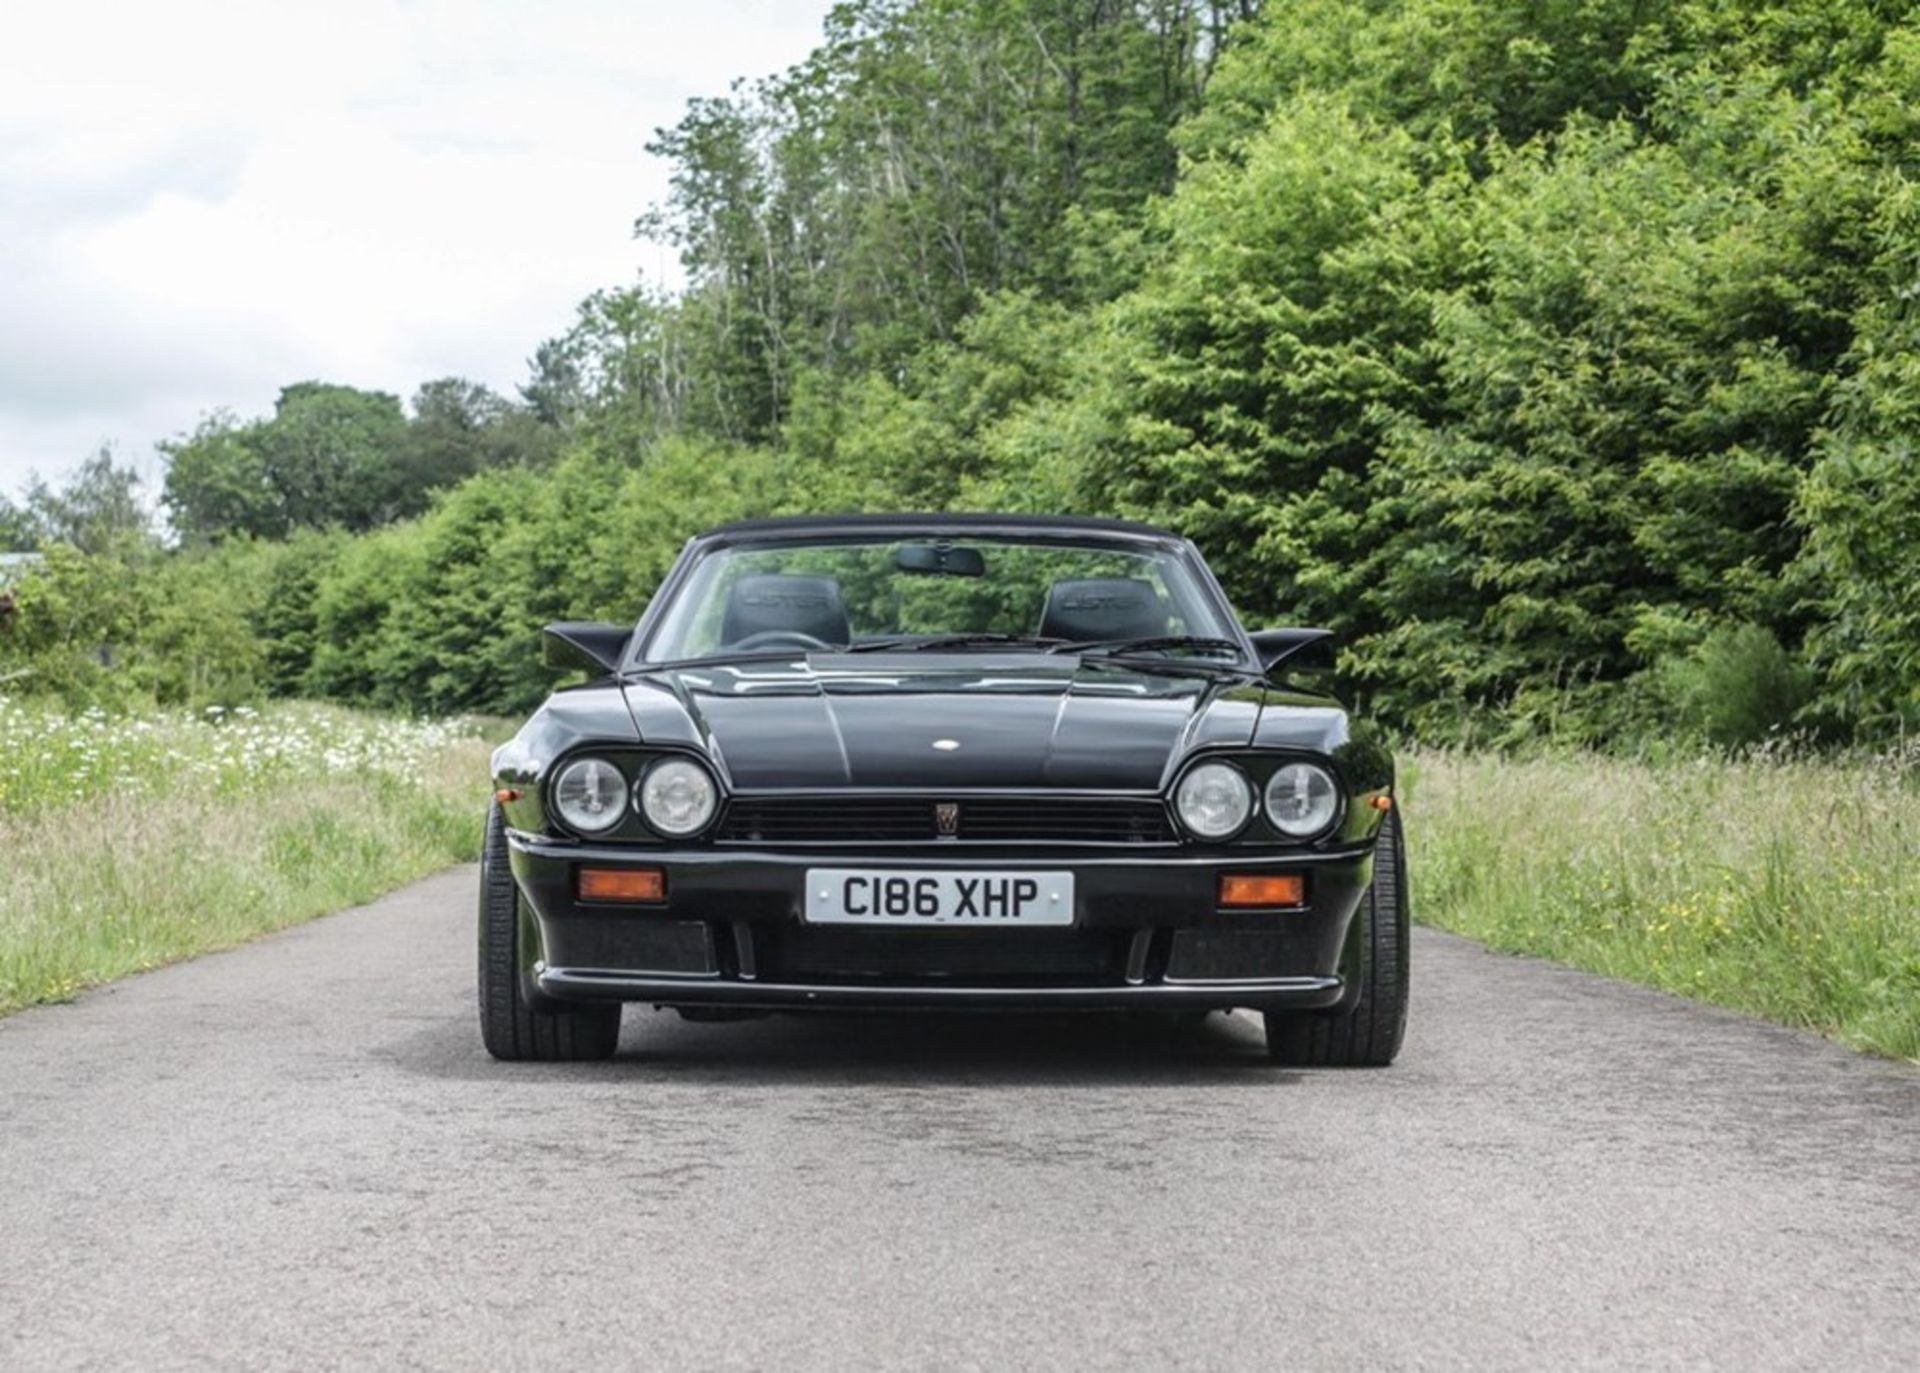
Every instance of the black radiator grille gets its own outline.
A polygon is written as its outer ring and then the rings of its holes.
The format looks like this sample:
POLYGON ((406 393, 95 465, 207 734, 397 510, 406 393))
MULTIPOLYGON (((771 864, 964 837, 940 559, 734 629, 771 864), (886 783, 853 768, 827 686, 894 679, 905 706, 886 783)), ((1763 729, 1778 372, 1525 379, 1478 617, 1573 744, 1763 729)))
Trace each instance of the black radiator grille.
POLYGON ((740 798, 731 802, 715 836, 718 842, 748 844, 810 843, 931 842, 945 838, 965 842, 1050 842, 1104 844, 1169 844, 1176 839, 1163 804, 1153 799, 1010 797, 823 797, 740 798), (943 831, 937 812, 945 805, 957 808, 950 833, 943 831))
POLYGON ((838 982, 883 979, 893 982, 1006 985, 1047 981, 1097 985, 1122 980, 1131 930, 1089 930, 871 929, 851 927, 787 925, 755 928, 757 976, 770 981, 838 982))
POLYGON ((959 838, 984 841, 1058 840, 1103 843, 1169 843, 1175 839, 1164 805, 1156 800, 1087 801, 1016 798, 992 798, 960 803, 959 838))

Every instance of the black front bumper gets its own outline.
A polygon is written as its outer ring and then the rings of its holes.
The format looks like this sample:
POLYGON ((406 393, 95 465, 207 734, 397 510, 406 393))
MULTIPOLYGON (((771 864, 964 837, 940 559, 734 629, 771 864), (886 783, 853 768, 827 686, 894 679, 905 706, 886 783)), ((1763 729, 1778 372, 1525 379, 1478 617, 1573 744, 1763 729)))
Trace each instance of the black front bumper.
POLYGON ((1353 989, 1352 915, 1371 877, 1371 846, 1277 856, 1111 853, 1086 850, 928 847, 870 852, 775 852, 592 846, 509 832, 512 871, 527 903, 521 926, 521 961, 530 994, 543 1001, 632 1000, 666 1005, 765 1008, 890 1007, 1143 1009, 1310 1008, 1340 1005, 1353 989), (802 918, 805 873, 809 867, 1071 870, 1075 876, 1075 923, 1068 929, 867 928, 807 925, 802 918), (1305 873, 1310 903, 1302 909, 1238 913, 1217 908, 1218 879, 1222 873, 1305 873), (622 907, 579 901, 576 869, 650 865, 666 872, 666 902, 622 907))

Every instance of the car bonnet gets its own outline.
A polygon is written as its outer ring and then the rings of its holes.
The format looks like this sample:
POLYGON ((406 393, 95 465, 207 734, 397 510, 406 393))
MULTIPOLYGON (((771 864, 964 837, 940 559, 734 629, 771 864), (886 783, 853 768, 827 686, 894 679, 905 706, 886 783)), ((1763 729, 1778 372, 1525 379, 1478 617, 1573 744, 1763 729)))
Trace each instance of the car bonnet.
POLYGON ((1026 654, 878 655, 820 655, 791 661, 682 666, 629 680, 624 688, 641 736, 647 743, 695 747, 711 754, 733 791, 873 788, 1156 791, 1180 760, 1195 748, 1248 744, 1260 713, 1261 689, 1235 676, 1164 668, 1134 671, 1117 664, 1026 654))

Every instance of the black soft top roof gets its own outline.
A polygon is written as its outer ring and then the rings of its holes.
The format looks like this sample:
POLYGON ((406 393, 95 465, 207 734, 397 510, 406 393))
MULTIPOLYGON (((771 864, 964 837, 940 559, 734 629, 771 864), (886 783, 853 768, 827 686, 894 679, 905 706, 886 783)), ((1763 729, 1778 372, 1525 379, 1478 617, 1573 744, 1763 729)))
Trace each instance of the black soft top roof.
POLYGON ((729 542, 749 540, 757 536, 841 532, 868 534, 895 531, 910 533, 948 531, 971 533, 1078 532, 1154 541, 1184 541, 1179 534, 1155 526, 1112 518, 1060 515, 954 513, 855 514, 851 513, 760 518, 734 522, 710 529, 697 536, 700 541, 729 542))

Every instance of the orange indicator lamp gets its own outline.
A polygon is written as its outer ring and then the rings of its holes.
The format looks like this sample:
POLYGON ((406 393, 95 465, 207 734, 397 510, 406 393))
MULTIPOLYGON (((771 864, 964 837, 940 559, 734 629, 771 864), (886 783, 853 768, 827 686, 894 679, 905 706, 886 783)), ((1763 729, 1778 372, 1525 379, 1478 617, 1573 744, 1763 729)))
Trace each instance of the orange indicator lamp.
POLYGON ((1306 905, 1306 878, 1302 873, 1284 874, 1226 874, 1219 881, 1218 906, 1227 909, 1297 908, 1306 905))
POLYGON ((666 888, 664 872, 658 867, 604 868, 581 867, 578 871, 578 892, 582 902, 639 903, 658 903, 665 900, 666 888))

